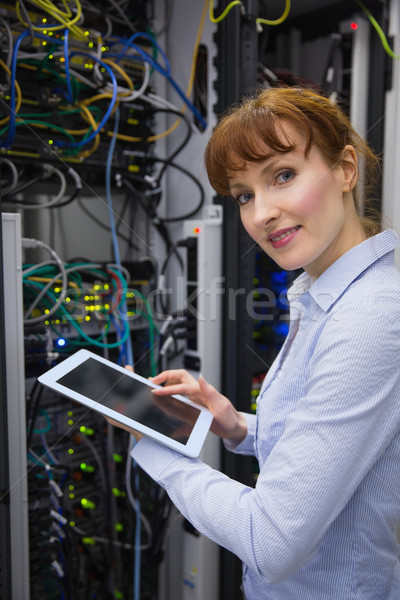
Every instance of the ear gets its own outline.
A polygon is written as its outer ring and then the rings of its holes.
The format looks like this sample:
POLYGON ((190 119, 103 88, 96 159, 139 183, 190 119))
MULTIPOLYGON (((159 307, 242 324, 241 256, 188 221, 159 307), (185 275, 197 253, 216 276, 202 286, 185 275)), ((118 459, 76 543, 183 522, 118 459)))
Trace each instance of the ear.
POLYGON ((343 150, 342 153, 339 169, 341 169, 343 176, 343 192, 351 192, 354 188, 358 180, 358 159, 356 151, 352 145, 346 145, 343 150))

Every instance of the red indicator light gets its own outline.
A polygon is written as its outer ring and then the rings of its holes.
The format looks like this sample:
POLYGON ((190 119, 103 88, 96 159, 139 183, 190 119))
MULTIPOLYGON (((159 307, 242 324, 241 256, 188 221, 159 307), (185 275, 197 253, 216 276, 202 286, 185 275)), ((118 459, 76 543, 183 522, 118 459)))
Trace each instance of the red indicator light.
POLYGON ((201 228, 200 227, 196 227, 193 229, 193 233, 198 234, 201 232, 201 228))
POLYGON ((351 25, 351 29, 353 30, 357 30, 358 28, 358 24, 356 22, 352 22, 351 25))

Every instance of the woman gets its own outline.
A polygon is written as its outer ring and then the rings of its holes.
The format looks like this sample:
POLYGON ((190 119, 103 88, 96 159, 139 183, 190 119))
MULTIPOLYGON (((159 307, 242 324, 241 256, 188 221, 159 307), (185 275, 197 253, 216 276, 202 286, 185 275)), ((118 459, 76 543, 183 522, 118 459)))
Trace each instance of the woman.
POLYGON ((206 165, 211 183, 219 193, 235 197, 243 225, 251 237, 284 270, 305 269, 287 293, 290 304, 290 330, 283 347, 265 379, 257 402, 257 416, 240 413, 202 377, 197 381, 184 370, 166 371, 154 377, 153 382, 166 385, 155 394, 184 394, 213 411, 213 430, 231 451, 257 456, 260 472, 255 489, 245 487, 197 460, 192 460, 143 437, 131 453, 138 464, 166 489, 173 502, 197 530, 242 558, 244 566, 243 584, 246 600, 368 600, 400 599, 399 546, 394 529, 400 516, 400 276, 394 264, 394 248, 400 243, 394 231, 379 232, 380 224, 360 216, 367 199, 357 197, 356 190, 361 165, 369 176, 378 164, 375 156, 353 129, 344 113, 327 99, 309 90, 293 88, 270 88, 227 112, 216 128, 206 149, 206 165))

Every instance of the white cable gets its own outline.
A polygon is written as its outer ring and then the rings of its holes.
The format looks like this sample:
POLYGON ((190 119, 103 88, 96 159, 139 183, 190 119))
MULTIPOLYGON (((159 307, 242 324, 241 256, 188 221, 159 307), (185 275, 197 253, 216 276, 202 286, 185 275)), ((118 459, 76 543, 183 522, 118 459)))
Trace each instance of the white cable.
POLYGON ((15 188, 18 182, 18 172, 16 167, 13 162, 6 158, 0 158, 0 164, 6 164, 9 168, 11 172, 12 176, 11 184, 1 190, 2 196, 4 196, 15 188))
MULTIPOLYGON (((43 165, 44 175, 45 180, 50 177, 54 174, 59 178, 60 182, 60 188, 57 194, 53 199, 46 203, 30 204, 18 203, 18 206, 26 210, 36 210, 50 207, 58 203, 63 197, 65 193, 67 184, 66 183, 66 179, 62 171, 50 164, 46 163, 43 165)), ((11 205, 16 204, 11 201, 4 200, 4 204, 11 205)))
MULTIPOLYGON (((182 110, 171 102, 153 93, 149 93, 141 96, 142 100, 148 103, 157 108, 168 108, 177 112, 181 114, 182 110)), ((188 121, 188 125, 189 124, 193 132, 196 132, 197 130, 194 124, 188 121)), ((179 118, 178 115, 175 116, 179 118)))
POLYGON ((6 30, 8 38, 8 49, 6 53, 7 58, 6 61, 7 67, 10 69, 13 52, 13 36, 10 28, 6 20, 1 17, 0 16, 0 21, 6 30))
POLYGON ((39 209, 46 208, 52 206, 56 204, 64 197, 66 189, 66 179, 62 171, 50 164, 44 164, 44 170, 45 178, 50 178, 54 173, 59 178, 60 182, 60 188, 58 193, 52 200, 47 203, 35 205, 21 205, 26 209, 39 209))
MULTIPOLYGON (((62 279, 62 288, 56 303, 49 311, 48 313, 34 318, 27 318, 40 299, 37 298, 28 310, 24 318, 24 323, 29 324, 41 322, 46 320, 57 311, 64 301, 67 295, 67 291, 68 281, 66 269, 62 261, 55 251, 42 241, 28 238, 22 238, 22 247, 25 248, 45 249, 54 259, 59 269, 62 279)), ((40 297, 49 290, 49 283, 42 291, 43 293, 39 294, 40 297)))
MULTIPOLYGON (((122 96, 118 98, 122 102, 127 102, 135 100, 140 97, 142 97, 144 93, 148 86, 150 78, 150 67, 148 63, 145 63, 144 68, 144 75, 142 83, 139 89, 131 92, 130 95, 122 96)), ((121 92, 126 92, 131 90, 127 90, 129 89, 118 86, 117 90, 121 92)), ((105 87, 108 92, 112 91, 112 87, 108 82, 105 87)))

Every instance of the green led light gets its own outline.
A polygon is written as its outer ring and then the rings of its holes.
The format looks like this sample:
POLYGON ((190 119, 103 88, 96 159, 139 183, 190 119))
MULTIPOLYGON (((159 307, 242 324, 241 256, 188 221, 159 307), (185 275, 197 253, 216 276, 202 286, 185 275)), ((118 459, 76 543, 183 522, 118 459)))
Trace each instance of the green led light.
POLYGON ((69 450, 68 448, 68 452, 70 455, 74 454, 74 449, 70 448, 69 450))
POLYGON ((116 531, 118 532, 122 532, 124 529, 124 527, 122 523, 116 523, 115 528, 116 531))
POLYGON ((123 600, 123 593, 117 590, 115 590, 114 593, 115 599, 118 600, 123 600))
POLYGON ((80 465, 80 469, 85 472, 89 473, 93 473, 95 470, 95 468, 91 465, 86 464, 88 463, 81 463, 80 465))
POLYGON ((72 419, 69 419, 68 421, 68 425, 72 426, 74 422, 72 419))
POLYGON ((113 456, 113 460, 117 463, 119 463, 123 461, 123 458, 121 454, 114 453, 113 456))
POLYGON ((75 522, 74 521, 70 521, 69 524, 72 528, 73 527, 75 526, 75 522))
POLYGON ((94 435, 94 430, 89 427, 83 426, 80 427, 80 432, 85 435, 94 435))
POLYGON ((74 499, 75 498, 75 494, 74 493, 70 493, 69 496, 70 499, 74 499))
POLYGON ((71 484, 70 486, 69 484, 69 490, 72 491, 75 489, 75 486, 71 484))
POLYGON ((74 416, 73 415, 73 412, 72 411, 68 411, 67 415, 70 417, 74 416))
POLYGON ((96 507, 95 503, 85 498, 82 498, 81 500, 81 504, 83 508, 88 509, 93 509, 96 507))
POLYGON ((82 541, 85 545, 95 545, 96 542, 95 541, 92 537, 84 537, 83 536, 82 541))

